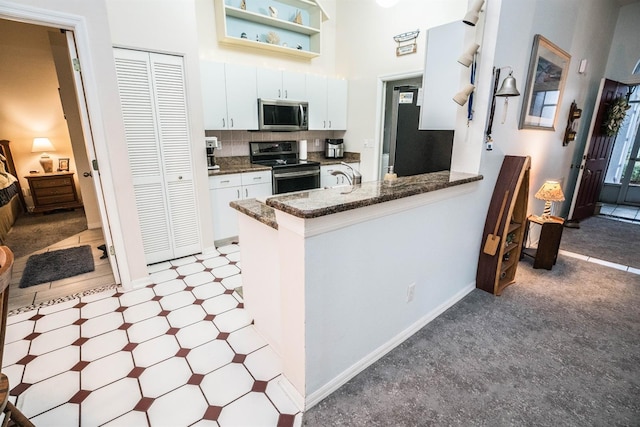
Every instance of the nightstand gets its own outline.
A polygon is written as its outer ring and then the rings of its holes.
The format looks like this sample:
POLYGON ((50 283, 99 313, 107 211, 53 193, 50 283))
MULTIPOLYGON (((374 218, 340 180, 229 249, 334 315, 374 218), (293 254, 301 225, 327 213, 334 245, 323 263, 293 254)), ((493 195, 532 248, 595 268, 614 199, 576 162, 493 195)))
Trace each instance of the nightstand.
POLYGON ((31 192, 32 199, 34 204, 33 213, 45 212, 58 209, 71 209, 78 208, 83 206, 82 202, 79 200, 74 181, 74 172, 59 172, 55 173, 34 174, 26 176, 31 192))
POLYGON ((523 248, 521 254, 521 260, 524 256, 528 256, 534 259, 533 266, 534 269, 543 268, 549 270, 556 264, 557 257, 563 229, 564 219, 559 217, 552 216, 545 218, 535 215, 530 215, 527 219, 523 241, 523 248), (537 248, 525 248, 529 230, 532 224, 536 224, 541 227, 540 236, 537 248))

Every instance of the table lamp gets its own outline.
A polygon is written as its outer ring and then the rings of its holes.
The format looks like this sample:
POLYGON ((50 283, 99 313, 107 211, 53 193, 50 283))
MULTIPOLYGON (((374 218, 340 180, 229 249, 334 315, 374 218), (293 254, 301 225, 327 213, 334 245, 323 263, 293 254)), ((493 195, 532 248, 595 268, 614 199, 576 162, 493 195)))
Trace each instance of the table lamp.
POLYGON ((48 156, 47 151, 56 151, 49 139, 42 137, 37 137, 39 138, 34 138, 31 152, 41 152, 43 153, 40 158, 40 163, 45 173, 53 173, 53 160, 48 156))
POLYGON ((552 202, 557 202, 564 201, 565 198, 560 185, 558 181, 546 181, 533 197, 545 201, 545 205, 542 217, 544 219, 548 219, 551 214, 551 206, 552 202))

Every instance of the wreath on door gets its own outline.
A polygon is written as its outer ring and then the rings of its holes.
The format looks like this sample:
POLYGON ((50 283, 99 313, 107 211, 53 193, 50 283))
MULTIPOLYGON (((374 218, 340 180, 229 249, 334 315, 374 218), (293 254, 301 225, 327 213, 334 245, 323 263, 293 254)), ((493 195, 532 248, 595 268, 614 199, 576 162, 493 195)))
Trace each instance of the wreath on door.
POLYGON ((603 124, 603 130, 607 136, 615 136, 618 132, 626 116, 626 113, 630 106, 626 97, 620 96, 612 101, 607 112, 607 118, 603 124))

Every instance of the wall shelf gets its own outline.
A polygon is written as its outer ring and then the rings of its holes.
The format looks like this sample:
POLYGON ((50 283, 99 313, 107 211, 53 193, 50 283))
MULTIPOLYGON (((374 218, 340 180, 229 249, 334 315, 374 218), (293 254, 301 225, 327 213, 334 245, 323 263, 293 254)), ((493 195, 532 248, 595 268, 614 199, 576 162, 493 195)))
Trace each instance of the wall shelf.
POLYGON ((219 42, 227 45, 240 46, 309 59, 320 56, 321 23, 326 19, 326 15, 319 5, 308 0, 260 0, 248 2, 247 9, 240 8, 240 0, 216 0, 216 16, 219 42), (276 33, 279 39, 277 43, 271 43, 267 42, 269 33, 276 33), (269 11, 269 6, 275 7, 278 11, 277 16, 270 16, 269 11), (303 24, 294 23, 294 17, 299 13, 303 24))

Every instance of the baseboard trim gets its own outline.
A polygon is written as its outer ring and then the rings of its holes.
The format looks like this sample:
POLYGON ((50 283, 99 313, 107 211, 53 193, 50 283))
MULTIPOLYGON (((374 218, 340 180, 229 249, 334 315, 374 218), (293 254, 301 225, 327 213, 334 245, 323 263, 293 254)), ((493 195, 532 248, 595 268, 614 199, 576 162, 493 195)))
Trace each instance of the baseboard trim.
POLYGON ((316 391, 309 394, 305 402, 305 410, 310 409, 368 367, 381 358, 429 323, 476 288, 475 280, 474 282, 466 286, 458 292, 394 337, 354 364, 316 391))

